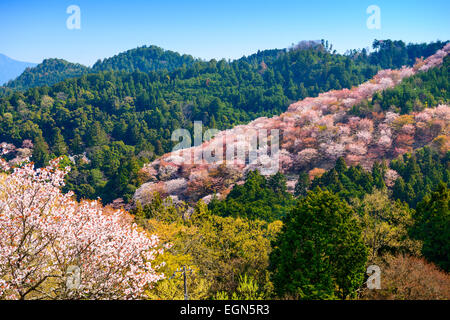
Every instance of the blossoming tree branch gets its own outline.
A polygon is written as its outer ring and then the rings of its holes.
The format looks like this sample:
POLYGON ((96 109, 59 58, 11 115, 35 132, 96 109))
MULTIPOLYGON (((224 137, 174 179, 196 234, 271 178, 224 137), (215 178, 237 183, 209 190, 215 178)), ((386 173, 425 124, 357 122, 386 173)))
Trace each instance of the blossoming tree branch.
POLYGON ((165 276, 158 273, 158 266, 151 262, 164 251, 157 237, 149 234, 134 223, 132 218, 128 213, 103 207, 98 201, 74 201, 72 193, 63 194, 59 188, 64 184, 63 180, 70 168, 60 169, 60 159, 52 161, 48 167, 35 169, 32 163, 26 162, 12 169, 5 160, 0 159, 0 299, 132 299, 145 298, 147 290, 165 276), (70 285, 68 269, 78 268, 76 287, 70 285))

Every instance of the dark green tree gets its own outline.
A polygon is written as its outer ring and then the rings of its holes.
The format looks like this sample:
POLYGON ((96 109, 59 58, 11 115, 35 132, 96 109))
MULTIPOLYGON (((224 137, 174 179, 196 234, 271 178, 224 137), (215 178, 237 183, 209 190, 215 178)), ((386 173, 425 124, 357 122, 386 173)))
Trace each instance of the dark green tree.
POLYGON ((59 128, 55 128, 53 137, 52 150, 54 154, 58 157, 67 154, 68 148, 63 137, 59 128))
POLYGON ((42 167, 48 164, 49 158, 49 150, 48 145, 42 136, 43 135, 40 135, 35 138, 33 152, 32 156, 32 160, 35 164, 38 167, 42 167))
POLYGON ((309 176, 306 172, 303 172, 299 174, 299 177, 295 187, 295 191, 294 192, 295 196, 299 196, 303 197, 306 196, 308 189, 310 185, 310 181, 309 176))
POLYGON ((283 218, 293 206, 295 201, 291 194, 286 191, 286 179, 283 174, 278 173, 268 179, 256 171, 249 172, 243 185, 236 185, 228 195, 226 199, 222 201, 215 199, 209 204, 209 208, 213 214, 221 216, 244 217, 252 220, 257 219, 271 222, 283 218))
POLYGON ((329 299, 338 298, 343 299, 354 296, 357 288, 361 286, 364 280, 365 264, 367 260, 367 250, 362 239, 360 226, 354 216, 354 211, 348 204, 333 193, 316 188, 314 191, 310 191, 306 197, 300 200, 298 204, 285 218, 283 228, 277 239, 273 244, 273 251, 270 257, 270 267, 273 273, 272 278, 278 297, 292 297, 300 299, 329 299))
POLYGON ((79 133, 77 132, 76 131, 74 137, 70 142, 70 148, 73 152, 75 154, 79 154, 83 152, 83 141, 79 133))
POLYGON ((450 270, 450 191, 445 183, 440 183, 437 189, 429 195, 426 196, 418 205, 414 215, 415 223, 411 230, 412 236, 423 241, 422 253, 426 259, 436 264, 448 273, 450 270))

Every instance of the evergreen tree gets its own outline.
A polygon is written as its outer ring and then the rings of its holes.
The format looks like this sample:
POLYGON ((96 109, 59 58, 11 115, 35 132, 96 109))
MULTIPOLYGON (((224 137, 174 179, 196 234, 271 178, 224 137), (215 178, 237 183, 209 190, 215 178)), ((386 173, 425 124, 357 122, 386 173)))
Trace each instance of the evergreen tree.
POLYGON ((70 148, 74 154, 81 154, 83 151, 83 141, 79 133, 77 132, 76 131, 74 137, 70 142, 70 148))
POLYGON ((41 134, 35 138, 33 151, 32 158, 33 161, 37 167, 41 167, 47 165, 50 157, 49 156, 49 150, 48 145, 45 141, 41 134))
POLYGON ((61 135, 61 131, 59 128, 55 128, 53 137, 52 150, 54 154, 58 157, 67 154, 68 149, 63 136, 61 135))
POLYGON ((310 181, 309 176, 307 173, 303 172, 299 174, 299 177, 295 187, 295 192, 294 190, 295 196, 300 196, 302 197, 306 196, 307 192, 308 189, 310 185, 310 181))
POLYGON ((344 299, 355 295, 357 288, 364 282, 364 269, 367 258, 367 251, 361 236, 361 229, 355 218, 353 209, 333 193, 316 188, 313 192, 309 192, 307 196, 299 201, 298 205, 283 219, 284 226, 277 239, 273 244, 273 251, 270 257, 271 269, 273 273, 272 279, 277 293, 280 297, 286 296, 304 299, 326 299, 339 298, 344 299))
POLYGON ((412 236, 423 241, 422 254, 430 261, 435 263, 448 273, 450 270, 450 191, 445 183, 440 183, 436 190, 431 195, 427 196, 418 204, 417 209, 414 215, 415 223, 411 231, 412 236))
POLYGON ((257 171, 249 172, 243 185, 235 185, 225 200, 221 201, 215 199, 208 205, 211 212, 217 215, 227 217, 227 216, 248 218, 253 220, 258 219, 270 222, 281 219, 294 206, 294 200, 291 194, 286 191, 286 179, 283 174, 278 173, 267 179, 257 171))

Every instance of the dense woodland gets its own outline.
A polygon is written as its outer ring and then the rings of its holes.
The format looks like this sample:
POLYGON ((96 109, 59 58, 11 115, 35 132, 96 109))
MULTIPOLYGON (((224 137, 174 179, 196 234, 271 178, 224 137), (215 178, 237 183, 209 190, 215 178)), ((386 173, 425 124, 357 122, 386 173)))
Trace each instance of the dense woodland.
MULTIPOLYGON (((127 203, 143 180, 141 166, 172 149, 171 132, 178 127, 192 129, 193 120, 202 120, 205 128, 226 129, 262 116, 271 116, 285 111, 291 102, 334 89, 349 88, 370 79, 381 68, 398 68, 430 55, 443 46, 442 42, 419 45, 387 40, 373 42, 374 52, 350 51, 344 55, 336 54, 328 43, 304 42, 290 49, 262 51, 235 61, 203 61, 152 46, 135 49, 97 63, 88 70, 74 68, 59 60, 47 60, 43 69, 29 70, 0 95, 0 138, 3 150, 0 162, 0 206, 20 218, 9 220, 0 214, 0 227, 11 231, 14 223, 25 226, 34 220, 24 238, 42 228, 43 232, 32 239, 50 239, 52 255, 50 265, 60 253, 70 265, 75 240, 85 224, 89 226, 82 238, 96 244, 92 255, 80 256, 102 270, 117 266, 114 286, 109 289, 95 271, 88 269, 86 295, 68 296, 63 283, 45 283, 47 267, 42 267, 42 283, 35 284, 25 275, 13 284, 9 269, 3 267, 11 256, 0 253, 0 298, 28 298, 41 293, 46 298, 113 298, 183 299, 183 280, 163 278, 186 264, 195 271, 189 276, 188 289, 191 299, 450 299, 450 161, 450 151, 435 140, 429 145, 401 155, 390 161, 375 162, 371 169, 349 165, 339 156, 331 169, 313 173, 298 168, 294 194, 288 192, 286 175, 263 176, 257 171, 248 172, 242 184, 236 184, 223 198, 213 197, 210 202, 186 203, 156 194, 148 204, 134 203, 130 213, 112 213, 112 207, 102 207, 120 197, 127 203), (374 263, 383 269, 383 290, 368 290, 366 268, 374 263), (122 246, 131 252, 151 252, 145 262, 136 254, 132 258, 140 272, 128 277, 130 259, 110 248, 122 246), (31 158, 38 168, 51 165, 43 171, 19 162, 12 164, 18 156, 31 158), (38 75, 49 71, 48 81, 38 75), (72 201, 69 191, 73 191, 78 202, 72 201), (85 201, 99 197, 104 202, 85 201), (158 237, 147 240, 147 232, 158 237), (126 283, 140 284, 128 289, 126 283), (111 260, 96 257, 112 256, 111 260)), ((448 56, 441 67, 419 73, 355 106, 349 113, 362 117, 392 110, 404 114, 396 121, 408 124, 408 114, 448 101, 448 56)), ((24 270, 39 271, 33 261, 15 257, 24 270)), ((0 239, 4 244, 17 234, 1 232, 0 239)), ((29 252, 37 249, 30 245, 29 252)))
POLYGON ((71 63, 62 59, 45 59, 43 62, 32 68, 27 68, 20 76, 13 80, 12 80, 5 84, 6 90, 10 89, 13 90, 25 90, 32 87, 36 87, 55 84, 68 78, 72 78, 80 76, 89 72, 90 69, 80 64, 71 63))
MULTIPOLYGON (((214 297, 218 299, 262 299, 266 298, 327 299, 367 298, 372 299, 441 299, 448 296, 448 276, 443 271, 448 272, 450 223, 449 208, 450 195, 448 178, 450 171, 448 159, 450 152, 443 155, 427 147, 405 155, 388 166, 384 163, 376 163, 370 172, 360 167, 348 167, 342 158, 337 159, 336 166, 311 181, 300 172, 295 196, 286 193, 286 180, 282 173, 266 178, 256 172, 249 172, 244 185, 236 185, 224 200, 213 199, 207 207, 201 200, 191 212, 184 203, 173 204, 170 199, 163 200, 157 195, 151 203, 133 210, 142 225, 151 230, 160 231, 164 238, 171 238, 174 242, 170 257, 174 263, 169 270, 175 270, 176 266, 187 262, 197 270, 189 289, 196 298, 214 297), (385 173, 392 168, 398 169, 402 180, 409 181, 408 186, 414 181, 426 181, 428 193, 418 192, 404 201, 397 191, 397 185, 386 186, 385 173), (364 290, 365 270, 370 263, 386 267, 390 287, 375 293, 364 290), (414 276, 424 277, 428 282, 408 285, 408 272, 398 273, 390 268, 405 269, 411 261, 422 257, 428 261, 417 260, 416 264, 424 266, 414 276), (432 283, 432 293, 425 289, 432 283)), ((155 297, 169 298, 172 293, 181 298, 181 282, 176 284, 163 281, 156 288, 155 297)))
MULTIPOLYGON (((74 155, 71 173, 67 180, 67 190, 73 190, 79 198, 95 199, 100 196, 106 204, 119 197, 128 202, 140 182, 138 171, 142 164, 172 149, 171 133, 177 128, 192 129, 193 120, 202 120, 204 128, 226 129, 262 116, 271 116, 283 112, 291 102, 332 89, 349 88, 371 78, 382 66, 397 67, 400 62, 412 63, 417 58, 431 54, 435 48, 442 46, 441 42, 418 45, 387 41, 385 45, 374 42, 375 51, 369 54, 364 50, 343 55, 336 54, 328 43, 302 43, 289 50, 266 50, 232 62, 212 60, 208 62, 197 60, 152 46, 131 50, 95 64, 92 69, 101 71, 66 80, 50 86, 34 87, 22 92, 14 91, 6 93, 0 99, 0 139, 18 146, 25 140, 32 140, 35 146, 32 160, 39 166, 46 164, 49 159, 62 155, 74 155)), ((17 87, 27 87, 29 72, 40 78, 53 66, 55 72, 45 79, 61 78, 60 67, 67 64, 67 77, 78 68, 59 60, 49 61, 23 75, 23 81, 17 87)))

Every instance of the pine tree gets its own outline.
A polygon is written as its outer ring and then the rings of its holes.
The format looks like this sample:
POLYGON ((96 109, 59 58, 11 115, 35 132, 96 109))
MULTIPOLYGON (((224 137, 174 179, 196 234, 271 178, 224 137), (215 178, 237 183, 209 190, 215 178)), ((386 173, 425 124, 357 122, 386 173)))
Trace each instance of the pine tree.
POLYGON ((66 155, 68 150, 67 146, 61 133, 61 131, 59 128, 55 128, 53 136, 53 143, 52 150, 55 155, 59 157, 59 156, 66 155))
POLYGON ((377 162, 376 161, 373 165, 372 171, 373 183, 374 187, 380 190, 385 188, 386 187, 384 181, 384 170, 382 165, 381 165, 377 162))
POLYGON ((348 204, 333 193, 316 188, 313 192, 309 192, 285 218, 283 228, 279 236, 273 245, 273 251, 270 257, 270 267, 273 272, 272 278, 277 294, 281 297, 292 297, 302 299, 326 299, 339 298, 344 299, 350 296, 354 296, 357 289, 362 283, 364 279, 364 269, 367 258, 367 250, 362 239, 360 226, 354 217, 354 211, 348 204))
POLYGON ((70 147, 71 151, 75 154, 81 154, 83 151, 83 141, 79 133, 77 132, 75 132, 74 137, 70 142, 70 147))
POLYGON ((42 167, 48 164, 49 158, 49 150, 48 145, 45 141, 41 134, 35 138, 33 151, 32 158, 33 161, 37 167, 42 167))
POLYGON ((295 191, 294 192, 295 196, 300 196, 302 197, 306 196, 307 192, 308 189, 310 185, 310 181, 309 176, 307 173, 303 172, 301 173, 300 174, 298 180, 295 187, 295 191))
POLYGON ((286 193, 287 188, 286 183, 286 178, 282 173, 278 172, 275 175, 271 176, 268 180, 268 185, 275 193, 282 194, 286 193))
POLYGON ((344 174, 346 172, 347 168, 345 161, 343 157, 339 157, 336 162, 335 167, 335 169, 337 173, 344 174))
POLYGON ((448 273, 450 270, 450 191, 445 183, 440 183, 436 191, 425 197, 418 205, 414 217, 416 221, 411 231, 412 236, 423 241, 422 253, 426 259, 436 264, 448 273))

